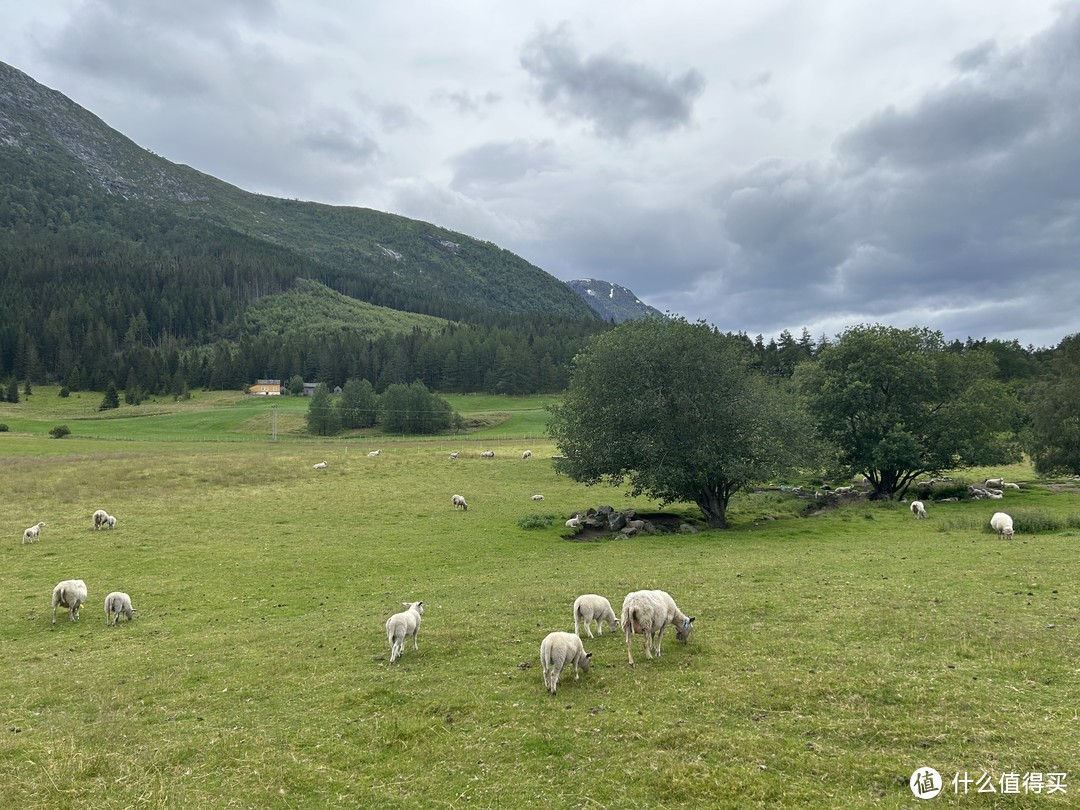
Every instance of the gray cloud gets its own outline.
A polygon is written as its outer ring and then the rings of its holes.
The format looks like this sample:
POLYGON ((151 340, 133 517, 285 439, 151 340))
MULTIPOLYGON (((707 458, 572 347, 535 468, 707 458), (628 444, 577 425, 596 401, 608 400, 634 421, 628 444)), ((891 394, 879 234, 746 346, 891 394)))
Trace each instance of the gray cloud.
POLYGON ((537 83, 540 101, 557 113, 590 122, 599 136, 624 140, 639 132, 663 132, 686 126, 691 119, 693 102, 702 93, 705 83, 704 77, 694 69, 671 79, 654 68, 613 55, 597 55, 583 58, 574 42, 568 25, 564 23, 555 29, 542 31, 526 43, 521 54, 521 65, 537 83))
POLYGON ((483 196, 490 191, 519 180, 533 173, 557 170, 561 165, 550 140, 536 143, 518 139, 513 141, 486 143, 465 151, 454 158, 452 162, 455 172, 450 185, 452 189, 476 196, 483 196))

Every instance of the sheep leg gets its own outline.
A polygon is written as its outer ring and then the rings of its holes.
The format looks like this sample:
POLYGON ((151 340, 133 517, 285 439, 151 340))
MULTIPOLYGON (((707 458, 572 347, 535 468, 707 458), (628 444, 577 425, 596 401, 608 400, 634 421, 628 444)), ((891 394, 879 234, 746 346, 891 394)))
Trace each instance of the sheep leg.
POLYGON ((591 630, 591 626, 592 622, 591 620, 585 622, 585 628, 590 639, 595 638, 591 630))
POLYGON ((412 636, 414 643, 414 651, 418 650, 417 638, 417 634, 414 632, 412 636))

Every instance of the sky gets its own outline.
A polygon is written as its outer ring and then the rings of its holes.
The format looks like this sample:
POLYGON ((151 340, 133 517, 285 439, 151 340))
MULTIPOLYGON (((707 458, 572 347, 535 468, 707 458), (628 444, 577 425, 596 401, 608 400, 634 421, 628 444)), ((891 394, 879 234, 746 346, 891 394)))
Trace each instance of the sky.
POLYGON ((1080 3, 1036 0, 703 0, 512 3, 490 0, 367 2, 353 0, 0 0, 0 58, 89 110, 143 147, 255 193, 390 211, 507 247, 560 279, 596 278, 624 285, 657 309, 768 340, 785 330, 832 338, 850 326, 873 323, 940 330, 947 339, 996 338, 1044 348, 1080 331, 1080 3))

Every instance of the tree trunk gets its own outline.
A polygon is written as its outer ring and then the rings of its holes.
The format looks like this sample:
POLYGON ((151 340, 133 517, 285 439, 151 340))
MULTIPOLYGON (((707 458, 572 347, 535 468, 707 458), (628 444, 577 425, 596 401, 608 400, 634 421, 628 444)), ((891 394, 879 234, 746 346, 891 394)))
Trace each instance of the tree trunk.
POLYGON ((717 492, 703 492, 698 495, 695 500, 704 517, 709 528, 728 529, 726 517, 727 498, 723 498, 717 492))

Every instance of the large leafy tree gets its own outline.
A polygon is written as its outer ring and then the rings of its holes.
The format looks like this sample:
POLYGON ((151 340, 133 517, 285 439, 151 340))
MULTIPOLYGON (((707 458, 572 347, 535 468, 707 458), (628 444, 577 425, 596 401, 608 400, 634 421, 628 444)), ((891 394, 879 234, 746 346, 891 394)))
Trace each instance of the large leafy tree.
POLYGON ((555 468, 586 484, 606 482, 618 487, 629 481, 633 495, 645 494, 664 502, 692 501, 697 504, 710 527, 726 528, 729 499, 741 488, 785 474, 806 459, 810 436, 807 422, 789 390, 751 370, 748 365, 749 340, 721 333, 708 325, 676 318, 630 321, 594 338, 576 358, 569 387, 560 405, 553 406, 549 429, 564 456, 555 468))
POLYGON ((1016 458, 1012 435, 1018 403, 1003 385, 994 380, 996 365, 993 356, 983 351, 947 352, 941 333, 922 328, 905 329, 876 325, 850 327, 812 361, 799 367, 795 376, 818 423, 820 433, 838 449, 841 466, 846 473, 866 475, 878 497, 901 497, 915 478, 965 466, 1002 463, 1016 458))
POLYGON ((309 432, 316 435, 324 436, 337 435, 341 429, 341 414, 334 405, 329 391, 325 383, 319 383, 316 387, 311 398, 306 419, 309 432))
POLYGON ((1080 412, 1077 407, 1080 402, 1080 334, 1065 338, 1054 352, 1047 375, 1033 387, 1031 395, 1031 424, 1028 447, 1036 472, 1040 474, 1068 473, 1080 475, 1080 412))
POLYGON ((361 380, 349 379, 343 388, 338 405, 341 417, 341 425, 347 429, 370 427, 375 424, 377 413, 377 396, 371 383, 366 379, 361 380))

